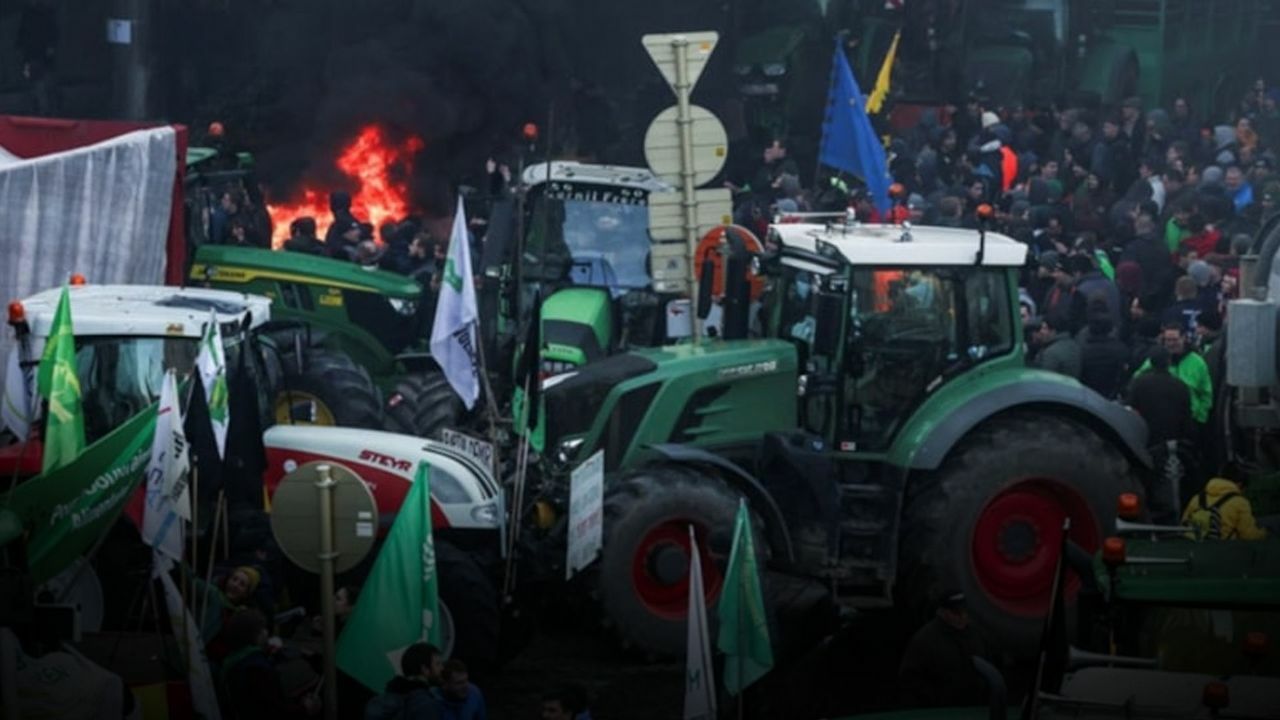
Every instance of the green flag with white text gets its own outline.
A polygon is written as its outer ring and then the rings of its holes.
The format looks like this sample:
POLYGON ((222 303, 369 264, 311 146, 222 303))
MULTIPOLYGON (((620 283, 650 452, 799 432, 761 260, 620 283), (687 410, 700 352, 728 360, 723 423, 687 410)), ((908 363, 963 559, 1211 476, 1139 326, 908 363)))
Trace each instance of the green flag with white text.
POLYGON ((718 606, 719 629, 717 647, 726 654, 723 675, 725 686, 730 694, 736 695, 769 671, 773 665, 773 657, 749 513, 745 500, 740 500, 736 521, 732 548, 718 606))
POLYGON ((48 473, 72 462, 84 450, 85 438, 80 385, 77 373, 75 344, 68 289, 64 285, 38 369, 37 384, 39 392, 48 402, 44 443, 42 473, 48 473))
POLYGON ((206 397, 209 416, 219 457, 224 458, 229 421, 229 398, 225 354, 217 313, 211 309, 209 321, 205 326, 196 360, 196 366, 201 378, 206 397))
POLYGON ((415 478, 342 633, 337 646, 337 666, 375 692, 382 693, 389 680, 400 672, 399 658, 410 645, 425 641, 442 648, 438 606, 438 587, 432 529, 428 466, 421 462, 415 478))

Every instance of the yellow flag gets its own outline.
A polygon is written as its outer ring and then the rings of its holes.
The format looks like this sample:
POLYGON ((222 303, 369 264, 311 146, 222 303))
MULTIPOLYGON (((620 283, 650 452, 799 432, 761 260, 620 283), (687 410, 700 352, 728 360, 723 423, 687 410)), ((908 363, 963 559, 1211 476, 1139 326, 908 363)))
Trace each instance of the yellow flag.
POLYGON ((878 74, 875 84, 868 98, 866 107, 869 114, 879 113, 890 90, 890 79, 892 66, 896 55, 900 35, 900 31, 895 34, 878 74))

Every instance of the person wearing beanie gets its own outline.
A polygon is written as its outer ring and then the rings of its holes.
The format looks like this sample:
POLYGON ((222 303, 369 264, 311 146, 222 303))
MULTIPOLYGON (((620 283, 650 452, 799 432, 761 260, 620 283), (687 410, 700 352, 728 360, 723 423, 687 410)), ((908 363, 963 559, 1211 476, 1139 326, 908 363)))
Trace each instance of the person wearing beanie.
POLYGON ((1196 347, 1202 355, 1207 356, 1213 351, 1216 342, 1221 336, 1223 318, 1216 308, 1206 310, 1198 315, 1196 321, 1196 347))
POLYGON ((1103 297, 1094 295, 1088 302, 1088 324, 1080 339, 1081 353, 1081 370, 1080 379, 1082 383, 1107 399, 1115 399, 1120 393, 1129 375, 1129 349, 1116 335, 1110 312, 1103 297))
POLYGON ((215 663, 220 662, 230 651, 227 638, 223 637, 223 630, 229 620, 240 612, 257 607, 254 596, 262 580, 261 571, 252 566, 242 565, 234 569, 219 583, 207 584, 197 576, 193 578, 197 605, 205 607, 199 621, 201 636, 206 643, 206 650, 210 660, 215 663))
POLYGON ((981 116, 981 127, 984 131, 1001 123, 999 116, 995 113, 989 110, 983 112, 981 116))

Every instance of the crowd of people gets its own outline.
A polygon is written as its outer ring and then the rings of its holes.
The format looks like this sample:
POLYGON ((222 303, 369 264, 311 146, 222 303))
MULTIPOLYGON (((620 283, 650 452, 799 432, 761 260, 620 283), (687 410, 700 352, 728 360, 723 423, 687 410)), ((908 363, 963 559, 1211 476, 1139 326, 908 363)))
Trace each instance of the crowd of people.
MULTIPOLYGON (((303 610, 278 612, 298 599, 289 597, 287 570, 276 544, 249 519, 213 583, 192 578, 197 606, 203 608, 197 621, 224 716, 241 720, 282 720, 318 717, 322 709, 319 681, 322 671, 322 620, 316 615, 307 620, 303 610)), ((446 657, 440 649, 425 642, 410 645, 399 660, 400 673, 378 694, 339 670, 339 717, 363 717, 369 720, 485 720, 489 714, 484 694, 472 681, 472 675, 464 660, 446 657)), ((587 691, 580 685, 567 684, 544 691, 538 711, 542 720, 591 720, 587 691)), ((360 588, 346 584, 336 590, 334 598, 335 624, 339 638, 356 604, 360 588)))
MULTIPOLYGON (((756 175, 725 184, 737 193, 736 221, 763 234, 772 220, 796 212, 855 212, 861 223, 898 222, 978 229, 980 205, 990 205, 995 213, 988 226, 1028 245, 1028 263, 1021 277, 1020 303, 1030 364, 1075 378, 1108 399, 1124 402, 1148 422, 1152 450, 1178 453, 1189 467, 1211 456, 1216 437, 1208 430, 1225 372, 1221 337, 1229 301, 1240 297, 1240 260, 1280 200, 1280 175, 1274 174, 1280 143, 1280 91, 1259 79, 1223 124, 1198 113, 1186 97, 1176 98, 1170 109, 1146 108, 1138 97, 1126 98, 1115 107, 993 105, 977 91, 961 106, 924 111, 915 125, 891 132, 887 152, 892 207, 880 212, 868 193, 835 174, 806 189, 783 140, 766 147, 756 175)), ((1174 520, 1192 488, 1157 509, 1174 520)), ((1220 468, 1197 467, 1202 479, 1218 474, 1220 468)))
MULTIPOLYGON (((726 183, 736 193, 735 220, 766 235, 768 223, 790 212, 853 210, 862 223, 896 222, 978 229, 982 204, 995 209, 988 228, 1025 243, 1029 250, 1018 293, 1029 361, 1033 366, 1075 378, 1105 398, 1123 403, 1146 419, 1152 451, 1185 454, 1193 465, 1217 441, 1209 429, 1224 376, 1222 333, 1230 300, 1240 297, 1240 260, 1280 199, 1280 175, 1273 174, 1280 145, 1280 91, 1258 83, 1228 124, 1212 124, 1181 97, 1168 109, 1147 109, 1133 97, 1114 108, 993 106, 977 93, 948 117, 927 110, 916 125, 894 133, 889 143, 892 207, 883 214, 866 192, 834 175, 806 189, 782 139, 770 143, 755 174, 726 183)), ((316 699, 267 693, 281 683, 268 677, 275 666, 260 660, 269 653, 270 603, 244 612, 269 584, 264 567, 246 565, 228 572, 204 621, 211 659, 218 665, 230 706, 243 718, 315 714, 316 699)), ((332 219, 322 240, 314 217, 293 221, 284 251, 322 255, 405 274, 435 288, 446 247, 413 218, 375 228, 352 215, 350 196, 336 191, 330 198, 332 219)), ((484 718, 484 695, 470 682, 466 666, 429 645, 413 645, 401 659, 401 673, 375 698, 348 681, 343 696, 368 718, 484 718)), ((1193 524, 1210 537, 1253 539, 1265 537, 1242 494, 1243 475, 1234 468, 1201 467, 1199 479, 1178 498, 1152 492, 1150 504, 1158 519, 1193 524)), ((913 705, 958 701, 935 685, 937 647, 974 642, 960 595, 941 601, 938 619, 910 645, 903 667, 903 693, 913 705)), ((229 191, 211 222, 221 241, 270 247, 270 230, 260 223, 260 201, 229 191)), ((571 688, 546 696, 542 718, 585 718, 584 693, 571 688)), ((337 606, 350 609, 358 589, 344 587, 337 606)))

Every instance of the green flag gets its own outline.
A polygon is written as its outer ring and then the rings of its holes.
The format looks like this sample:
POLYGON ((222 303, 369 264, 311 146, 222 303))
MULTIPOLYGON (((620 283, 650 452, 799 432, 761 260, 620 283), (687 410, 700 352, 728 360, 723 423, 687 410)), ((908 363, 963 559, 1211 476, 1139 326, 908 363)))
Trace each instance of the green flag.
POLYGON ((749 514, 745 500, 740 500, 736 521, 732 548, 718 606, 719 629, 717 647, 726 654, 723 675, 726 689, 735 696, 769 671, 774 663, 749 514))
POLYGON ((425 641, 441 647, 435 553, 432 532, 430 497, 427 463, 420 463, 416 476, 366 582, 337 645, 337 666, 375 692, 382 692, 389 680, 400 672, 399 658, 410 645, 425 641))
POLYGON ((37 384, 39 392, 48 402, 44 443, 42 473, 48 473, 72 462, 82 451, 85 444, 84 423, 81 400, 81 389, 77 373, 76 355, 68 289, 64 285, 38 369, 37 384))

